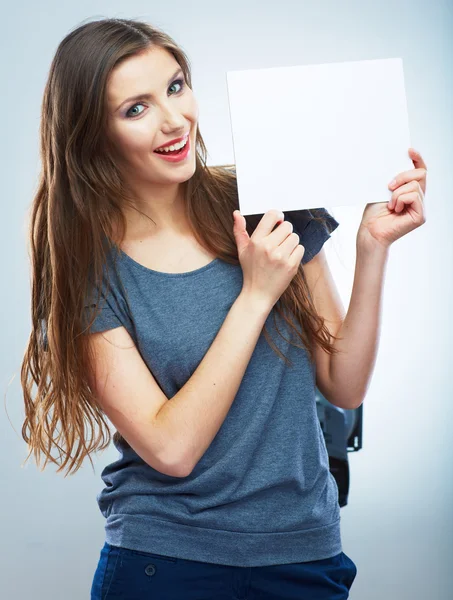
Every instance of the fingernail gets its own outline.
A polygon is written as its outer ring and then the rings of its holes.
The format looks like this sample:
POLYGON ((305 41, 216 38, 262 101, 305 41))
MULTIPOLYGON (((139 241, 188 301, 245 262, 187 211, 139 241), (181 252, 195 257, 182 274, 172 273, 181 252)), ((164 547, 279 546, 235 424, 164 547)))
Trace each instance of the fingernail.
POLYGON ((388 187, 391 188, 392 188, 396 185, 396 181, 395 179, 390 182, 388 187))

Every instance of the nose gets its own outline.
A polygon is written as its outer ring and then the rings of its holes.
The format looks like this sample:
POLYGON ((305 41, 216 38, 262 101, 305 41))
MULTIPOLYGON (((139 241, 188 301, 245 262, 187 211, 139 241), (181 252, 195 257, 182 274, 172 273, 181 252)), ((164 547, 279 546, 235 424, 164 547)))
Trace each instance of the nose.
POLYGON ((171 130, 175 130, 180 129, 185 130, 185 122, 186 120, 176 108, 167 107, 167 108, 163 107, 162 109, 163 115, 163 119, 166 124, 168 124, 171 130))

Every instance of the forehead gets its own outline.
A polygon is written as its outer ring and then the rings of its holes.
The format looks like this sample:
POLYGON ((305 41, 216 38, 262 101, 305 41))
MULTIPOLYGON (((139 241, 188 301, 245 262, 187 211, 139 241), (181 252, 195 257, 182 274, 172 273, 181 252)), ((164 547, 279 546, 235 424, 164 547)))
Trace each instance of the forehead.
POLYGON ((168 51, 160 47, 154 47, 150 49, 126 59, 117 66, 112 72, 109 77, 107 85, 107 102, 114 108, 125 98, 132 95, 142 93, 146 90, 151 93, 155 90, 159 90, 163 82, 167 82, 168 77, 179 67, 178 63, 172 54, 168 51))

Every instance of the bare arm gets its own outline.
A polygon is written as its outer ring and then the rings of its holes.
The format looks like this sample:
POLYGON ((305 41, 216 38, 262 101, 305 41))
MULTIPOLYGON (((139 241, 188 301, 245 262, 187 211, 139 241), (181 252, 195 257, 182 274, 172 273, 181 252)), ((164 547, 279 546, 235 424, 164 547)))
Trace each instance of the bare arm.
POLYGON ((338 406, 348 409, 358 408, 362 403, 368 387, 374 367, 378 348, 382 299, 385 270, 388 258, 388 250, 377 250, 371 254, 359 249, 357 254, 354 284, 347 314, 337 334, 341 339, 335 341, 334 346, 341 351, 330 357, 330 386, 338 406))
POLYGON ((282 223, 272 230, 283 217, 281 211, 271 210, 264 215, 250 239, 245 227, 245 218, 235 211, 234 233, 238 247, 238 254, 244 278, 242 290, 231 307, 217 335, 194 373, 182 388, 170 400, 164 393, 144 361, 126 328, 115 321, 105 334, 101 331, 92 333, 90 339, 94 351, 87 369, 91 387, 96 394, 97 402, 135 452, 153 468, 169 475, 183 477, 189 474, 206 451, 222 425, 234 400, 266 320, 272 308, 296 273, 305 249, 298 244, 299 236, 291 233, 288 224, 282 223))
POLYGON ((169 444, 170 464, 179 465, 179 475, 184 476, 189 474, 211 443, 224 421, 233 402, 268 315, 272 307, 261 300, 242 291, 232 306, 223 324, 209 349, 193 375, 175 396, 161 407, 155 418, 154 426, 158 428, 163 438, 167 439, 169 444))

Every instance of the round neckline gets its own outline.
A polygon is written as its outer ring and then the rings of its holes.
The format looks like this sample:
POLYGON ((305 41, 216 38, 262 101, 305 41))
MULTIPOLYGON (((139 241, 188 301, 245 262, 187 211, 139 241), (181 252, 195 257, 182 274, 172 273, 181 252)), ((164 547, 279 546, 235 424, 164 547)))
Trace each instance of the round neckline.
POLYGON ((179 273, 171 273, 159 271, 150 268, 138 262, 117 246, 120 254, 125 260, 138 268, 154 275, 163 277, 172 278, 182 278, 198 274, 210 269, 218 262, 221 260, 217 257, 207 264, 201 267, 191 271, 179 273))

